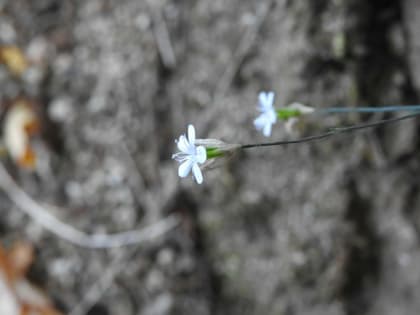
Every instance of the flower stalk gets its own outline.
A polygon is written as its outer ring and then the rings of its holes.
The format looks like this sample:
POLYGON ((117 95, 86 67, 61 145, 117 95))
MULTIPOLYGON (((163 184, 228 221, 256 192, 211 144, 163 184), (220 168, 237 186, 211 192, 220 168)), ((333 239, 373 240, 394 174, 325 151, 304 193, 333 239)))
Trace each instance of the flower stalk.
POLYGON ((409 119, 420 116, 420 111, 414 113, 399 117, 381 120, 371 123, 362 124, 349 126, 332 128, 328 132, 318 135, 306 137, 294 140, 281 141, 261 143, 249 144, 242 145, 240 148, 242 149, 246 149, 262 147, 276 146, 294 144, 298 144, 308 142, 318 141, 327 138, 340 134, 369 128, 373 128, 385 125, 386 124, 393 123, 409 119))
POLYGON ((216 160, 227 156, 241 149, 246 149, 304 143, 322 140, 340 134, 371 128, 382 126, 386 124, 393 123, 420 116, 420 105, 393 106, 375 107, 335 107, 316 109, 296 102, 284 107, 277 109, 274 108, 274 92, 260 92, 258 98, 258 109, 260 114, 254 121, 254 125, 256 129, 262 131, 263 135, 267 137, 271 135, 272 127, 278 120, 285 121, 286 129, 291 129, 301 116, 311 114, 365 113, 392 112, 408 111, 413 113, 403 116, 381 120, 369 123, 331 128, 324 133, 293 140, 244 144, 229 144, 216 139, 196 139, 194 126, 188 125, 188 137, 182 134, 176 142, 180 152, 173 154, 172 158, 181 163, 177 172, 180 177, 185 177, 191 172, 197 183, 201 184, 203 180, 202 170, 214 164, 216 160))
POLYGON ((347 113, 382 113, 389 112, 412 111, 420 111, 420 105, 396 105, 392 106, 372 107, 332 107, 328 108, 318 109, 317 112, 322 113, 330 114, 347 113))
POLYGON ((224 157, 242 146, 238 144, 228 144, 222 141, 215 139, 196 139, 194 126, 190 124, 188 127, 188 136, 182 134, 176 142, 179 152, 172 155, 172 159, 174 159, 180 163, 178 174, 181 178, 186 177, 191 171, 197 183, 200 184, 203 182, 203 177, 201 168, 205 168, 212 164, 216 158, 224 157))

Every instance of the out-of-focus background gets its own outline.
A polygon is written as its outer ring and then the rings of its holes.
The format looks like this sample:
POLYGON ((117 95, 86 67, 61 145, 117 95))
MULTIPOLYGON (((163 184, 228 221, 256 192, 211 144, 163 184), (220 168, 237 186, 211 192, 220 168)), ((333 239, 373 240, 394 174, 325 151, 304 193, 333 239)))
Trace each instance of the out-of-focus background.
MULTIPOLYGON (((309 144, 250 150, 231 159, 216 169, 204 172, 204 184, 196 185, 191 178, 180 180, 171 154, 176 150, 174 140, 193 122, 199 137, 217 138, 233 143, 246 143, 266 140, 253 128, 258 91, 275 90, 277 106, 296 101, 316 107, 406 104, 418 104, 420 87, 420 2, 415 0, 330 0, 308 1, 268 0, 71 0, 1 0, 0 5, 0 91, 3 138, 7 132, 6 117, 19 101, 39 115, 37 134, 29 139, 37 164, 30 170, 31 152, 27 152, 23 161, 3 153, 2 165, 26 194, 59 219, 86 233, 111 233, 143 228, 173 213, 180 221, 176 228, 147 242, 120 248, 96 250, 78 247, 45 230, 4 193, 0 192, 0 243, 9 249, 20 240, 30 242, 35 250, 32 264, 23 276, 44 292, 62 314, 119 315, 192 314, 196 315, 299 314, 339 315, 363 314, 380 315, 415 315, 420 311, 420 274, 419 123, 414 119, 365 132, 309 144), (85 302, 89 292, 92 303, 85 302)), ((318 133, 324 125, 339 125, 392 117, 379 114, 327 117, 304 134, 318 133)), ((291 138, 280 124, 274 128, 273 139, 291 138)))

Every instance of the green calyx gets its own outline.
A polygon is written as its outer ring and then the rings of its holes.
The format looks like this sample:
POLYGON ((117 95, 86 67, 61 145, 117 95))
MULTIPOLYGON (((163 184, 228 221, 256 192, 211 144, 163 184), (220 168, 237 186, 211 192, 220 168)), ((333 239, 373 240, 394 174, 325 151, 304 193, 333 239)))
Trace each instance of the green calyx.
POLYGON ((207 159, 210 159, 219 157, 224 156, 224 152, 218 149, 219 148, 211 147, 207 147, 206 150, 207 155, 207 159))
POLYGON ((286 120, 291 118, 300 116, 301 114, 300 110, 296 109, 286 108, 283 108, 276 110, 277 116, 278 119, 282 120, 286 120))

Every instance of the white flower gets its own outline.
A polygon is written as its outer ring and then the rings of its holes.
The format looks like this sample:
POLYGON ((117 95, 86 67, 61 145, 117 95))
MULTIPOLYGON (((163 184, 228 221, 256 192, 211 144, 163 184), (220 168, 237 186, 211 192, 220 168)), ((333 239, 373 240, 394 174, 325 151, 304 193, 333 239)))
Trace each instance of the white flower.
POLYGON ((193 125, 188 125, 188 139, 185 134, 180 136, 177 142, 177 146, 180 152, 172 155, 172 158, 181 163, 178 170, 178 175, 182 178, 186 177, 192 170, 192 172, 197 183, 200 184, 203 182, 203 178, 202 173, 198 164, 202 164, 206 161, 207 155, 206 150, 204 146, 196 146, 195 143, 196 142, 195 135, 195 130, 193 125))
POLYGON ((271 135, 272 125, 276 123, 277 119, 277 115, 275 109, 273 108, 274 98, 274 92, 260 92, 259 97, 258 110, 262 113, 254 120, 254 124, 257 130, 262 130, 264 136, 268 137, 271 135))

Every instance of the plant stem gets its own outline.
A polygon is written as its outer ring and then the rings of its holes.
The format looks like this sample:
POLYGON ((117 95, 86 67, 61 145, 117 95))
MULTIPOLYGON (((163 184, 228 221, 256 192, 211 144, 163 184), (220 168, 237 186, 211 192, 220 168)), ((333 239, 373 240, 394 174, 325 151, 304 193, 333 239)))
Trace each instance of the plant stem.
POLYGON ((321 140, 335 135, 363 129, 372 128, 384 125, 389 123, 393 123, 404 120, 408 119, 413 118, 420 115, 420 111, 416 113, 407 115, 399 117, 381 120, 371 123, 342 127, 335 128, 323 134, 301 138, 301 139, 283 141, 269 142, 265 143, 247 144, 241 146, 241 149, 247 149, 259 147, 277 146, 281 145, 296 144, 315 141, 321 140))
POLYGON ((333 107, 322 109, 318 109, 317 112, 322 113, 328 113, 326 114, 333 113, 369 113, 388 112, 411 111, 420 111, 420 105, 394 105, 396 106, 373 107, 333 107))

